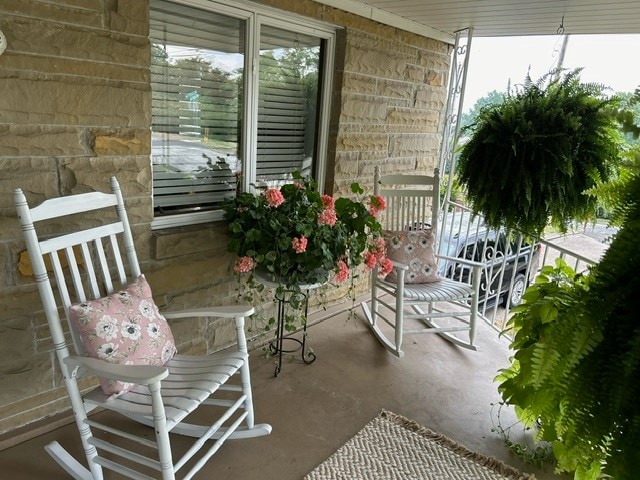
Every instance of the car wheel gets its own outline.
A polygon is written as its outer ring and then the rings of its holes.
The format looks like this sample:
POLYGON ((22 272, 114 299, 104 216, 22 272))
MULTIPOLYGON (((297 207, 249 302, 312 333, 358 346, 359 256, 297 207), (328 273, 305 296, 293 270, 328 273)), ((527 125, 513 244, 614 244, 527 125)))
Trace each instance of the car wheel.
MULTIPOLYGON (((516 276, 509 294, 509 306, 514 307, 518 306, 522 303, 522 299, 526 286, 525 276, 521 273, 516 275, 516 276)), ((505 307, 508 301, 505 298, 505 307)))

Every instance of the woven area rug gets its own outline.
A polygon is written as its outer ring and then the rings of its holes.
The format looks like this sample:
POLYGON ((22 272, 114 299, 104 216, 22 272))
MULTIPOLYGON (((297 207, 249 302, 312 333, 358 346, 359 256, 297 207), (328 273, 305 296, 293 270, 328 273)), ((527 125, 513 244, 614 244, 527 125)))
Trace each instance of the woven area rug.
POLYGON ((493 458, 477 454, 449 439, 396 414, 383 410, 380 414, 330 457, 305 477, 305 480, 334 480, 338 479, 387 480, 426 480, 430 479, 447 480, 535 480, 534 476, 522 473, 493 458))

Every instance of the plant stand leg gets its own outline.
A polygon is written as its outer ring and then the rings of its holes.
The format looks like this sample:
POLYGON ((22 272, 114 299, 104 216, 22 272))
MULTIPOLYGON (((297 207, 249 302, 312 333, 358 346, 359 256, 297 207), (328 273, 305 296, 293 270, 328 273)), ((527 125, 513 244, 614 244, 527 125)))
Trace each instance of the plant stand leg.
POLYGON ((277 377, 281 371, 283 354, 288 353, 294 353, 300 350, 302 361, 306 364, 312 364, 316 359, 316 355, 311 351, 307 351, 307 346, 306 342, 307 336, 307 326, 306 321, 308 313, 308 295, 305 293, 305 306, 304 310, 305 320, 302 333, 302 340, 290 336, 285 336, 285 327, 286 307, 290 302, 286 299, 286 293, 281 297, 276 297, 278 302, 277 317, 276 338, 269 345, 269 349, 272 354, 277 355, 277 361, 273 377, 277 377), (290 349, 284 349, 284 342, 286 341, 297 343, 297 345, 290 349))

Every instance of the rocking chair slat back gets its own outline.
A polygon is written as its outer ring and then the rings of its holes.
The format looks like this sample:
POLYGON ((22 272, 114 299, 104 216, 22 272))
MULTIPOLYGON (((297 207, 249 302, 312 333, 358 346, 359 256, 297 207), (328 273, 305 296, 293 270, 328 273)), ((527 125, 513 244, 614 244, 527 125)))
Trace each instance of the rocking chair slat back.
MULTIPOLYGON (((113 193, 93 192, 75 196, 50 199, 31 209, 27 205, 24 195, 20 190, 16 191, 15 198, 19 216, 22 220, 25 237, 42 255, 49 258, 61 302, 59 306, 63 309, 76 354, 81 355, 85 353, 76 330, 69 318, 69 307, 73 304, 99 298, 112 293, 115 287, 124 285, 129 280, 138 276, 140 271, 125 211, 116 207, 121 196, 120 186, 116 182, 112 185, 113 193), (84 212, 99 210, 101 218, 113 217, 114 222, 96 227, 89 227, 48 239, 38 240, 34 223, 48 221, 84 212), (123 244, 128 255, 123 261, 119 241, 123 244)), ((52 299, 48 318, 55 344, 67 346, 63 335, 53 335, 59 318, 54 296, 48 268, 35 257, 32 267, 40 288, 52 299)))
MULTIPOLYGON (((371 301, 361 303, 369 326, 382 345, 397 356, 403 356, 402 343, 404 333, 436 333, 456 345, 475 350, 475 331, 478 312, 477 307, 481 264, 463 259, 446 260, 460 266, 461 271, 467 272, 467 279, 436 278, 432 283, 415 283, 425 271, 432 275, 432 269, 439 266, 433 264, 432 255, 415 256, 406 261, 411 265, 404 265, 397 261, 394 265, 395 274, 390 281, 379 278, 375 268, 371 280, 371 301), (457 334, 462 332, 468 332, 468 341, 457 334), (415 323, 410 327, 405 327, 405 320, 415 323)), ((385 198, 387 207, 380 219, 384 229, 393 232, 417 231, 431 229, 434 238, 438 238, 437 232, 439 223, 439 172, 436 168, 433 176, 421 175, 382 175, 376 167, 374 193, 385 198)), ((410 251, 411 244, 401 247, 404 254, 410 251)), ((411 235, 392 233, 397 238, 402 237, 406 239, 411 235)))
POLYGON ((387 207, 381 219, 383 228, 389 230, 413 230, 431 227, 435 230, 437 229, 439 194, 439 174, 437 168, 433 176, 419 175, 388 175, 382 176, 377 170, 374 186, 374 192, 384 197, 387 203, 387 207))

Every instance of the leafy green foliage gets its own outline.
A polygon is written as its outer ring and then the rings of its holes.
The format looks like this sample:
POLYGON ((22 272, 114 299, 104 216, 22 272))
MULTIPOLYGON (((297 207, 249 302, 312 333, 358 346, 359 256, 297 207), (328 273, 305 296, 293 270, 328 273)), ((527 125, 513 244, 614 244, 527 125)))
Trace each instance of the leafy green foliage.
POLYGON ((640 277, 640 256, 638 252, 638 240, 640 236, 640 176, 634 174, 626 188, 620 203, 625 212, 622 226, 600 263, 594 268, 587 307, 593 317, 598 319, 603 339, 581 365, 581 383, 592 388, 588 390, 592 400, 592 408, 588 412, 592 417, 589 423, 575 423, 575 435, 600 439, 608 454, 604 472, 617 479, 635 478, 640 460, 640 277))
POLYGON ((627 211, 631 203, 626 192, 629 185, 635 176, 640 175, 640 88, 633 94, 620 94, 623 108, 616 113, 616 117, 620 123, 620 129, 625 136, 626 146, 621 151, 622 158, 618 174, 612 177, 608 182, 598 181, 594 188, 589 189, 586 193, 596 198, 603 210, 608 212, 609 221, 613 225, 622 225, 627 215, 627 211))
POLYGON ((618 480, 636 479, 637 467, 640 463, 640 304, 640 256, 637 251, 640 234, 640 176, 632 175, 619 202, 625 212, 622 226, 602 260, 585 276, 577 275, 560 259, 554 267, 544 267, 536 282, 524 295, 524 303, 515 309, 508 326, 516 331, 512 345, 515 353, 508 368, 501 370, 497 378, 504 401, 515 406, 520 419, 528 426, 538 423, 540 439, 552 442, 559 470, 574 471, 575 480, 594 480, 604 473, 618 480))
MULTIPOLYGON (((343 281, 365 260, 365 256, 371 257, 378 248, 374 242, 381 234, 381 226, 373 214, 383 208, 378 197, 373 196, 363 201, 346 198, 335 198, 320 194, 314 181, 295 172, 293 182, 255 194, 243 193, 223 203, 224 216, 229 222, 230 240, 227 249, 238 256, 234 269, 240 276, 241 285, 247 286, 249 292, 241 292, 245 299, 251 299, 251 292, 261 285, 254 275, 254 269, 260 269, 261 276, 270 278, 276 285, 276 298, 285 298, 294 311, 303 309, 305 297, 300 286, 306 284, 324 283, 330 280, 343 281)), ((353 195, 362 196, 364 192, 357 183, 351 186, 353 195)), ((295 330, 295 325, 289 320, 284 327, 288 330, 295 330)))
MULTIPOLYGON (((514 329, 515 334, 512 346, 515 352, 510 367, 500 371, 497 380, 501 382, 499 388, 505 402, 515 405, 519 417, 529 428, 539 422, 539 439, 552 442, 559 469, 574 470, 579 465, 585 464, 591 467, 593 454, 590 448, 577 457, 562 451, 563 441, 576 441, 572 434, 575 418, 568 414, 567 406, 576 395, 572 390, 577 380, 577 367, 589 352, 594 350, 601 338, 597 326, 597 322, 588 315, 585 302, 589 295, 586 277, 578 275, 561 260, 557 260, 556 267, 545 266, 535 283, 525 292, 523 305, 515 308, 513 317, 509 320, 508 327, 514 329)), ((604 454, 596 457, 595 462, 599 464, 604 454)))
POLYGON ((474 124, 463 130, 472 137, 461 147, 458 164, 458 177, 466 187, 467 197, 475 213, 482 213, 488 225, 496 228, 504 226, 539 235, 550 220, 554 225, 564 231, 569 220, 592 217, 596 207, 596 199, 585 195, 584 191, 609 178, 617 165, 620 138, 612 111, 619 100, 602 96, 604 87, 597 84, 581 84, 578 69, 556 79, 548 75, 534 83, 528 76, 523 87, 514 93, 509 92, 502 103, 487 106, 481 109, 474 124))

